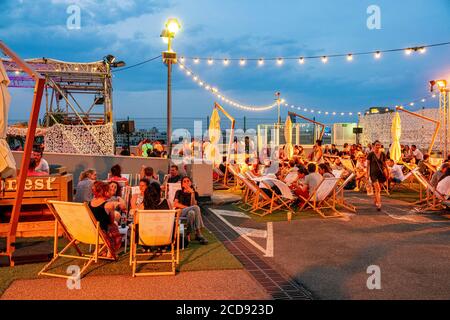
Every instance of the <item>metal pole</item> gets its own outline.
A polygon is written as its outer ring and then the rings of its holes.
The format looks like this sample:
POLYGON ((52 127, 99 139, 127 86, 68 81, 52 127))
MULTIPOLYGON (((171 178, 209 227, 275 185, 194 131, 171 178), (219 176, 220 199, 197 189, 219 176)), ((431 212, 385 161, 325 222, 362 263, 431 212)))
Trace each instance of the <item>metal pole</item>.
POLYGON ((172 61, 168 58, 167 65, 168 74, 167 81, 167 141, 168 155, 169 159, 171 156, 171 143, 172 123, 172 112, 171 107, 172 109, 171 88, 171 81, 172 61))

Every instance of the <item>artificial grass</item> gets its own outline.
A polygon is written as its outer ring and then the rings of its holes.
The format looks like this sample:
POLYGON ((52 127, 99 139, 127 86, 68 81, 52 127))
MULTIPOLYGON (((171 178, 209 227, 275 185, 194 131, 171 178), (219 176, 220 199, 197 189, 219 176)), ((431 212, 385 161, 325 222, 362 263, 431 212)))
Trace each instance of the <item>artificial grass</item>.
MULTIPOLYGON (((232 255, 226 249, 211 232, 205 230, 203 234, 209 242, 208 245, 202 245, 193 240, 185 250, 180 250, 180 263, 178 267, 179 272, 193 271, 216 270, 243 269, 243 267, 237 259, 232 255)), ((0 268, 0 296, 8 288, 13 281, 21 279, 34 279, 38 278, 38 273, 46 263, 35 263, 37 264, 18 265, 14 267, 4 267, 0 268)), ((118 261, 114 262, 104 261, 91 265, 86 276, 95 275, 129 275, 131 278, 131 268, 129 265, 129 250, 126 254, 120 253, 118 261)), ((60 263, 51 270, 63 273, 68 265, 75 264, 80 265, 78 261, 74 262, 70 259, 62 259, 60 263)), ((31 238, 27 239, 18 239, 18 242, 25 242, 42 241, 43 238, 31 238)), ((58 246, 62 249, 67 242, 60 240, 58 246)), ((53 238, 48 238, 44 240, 53 243, 53 238)))

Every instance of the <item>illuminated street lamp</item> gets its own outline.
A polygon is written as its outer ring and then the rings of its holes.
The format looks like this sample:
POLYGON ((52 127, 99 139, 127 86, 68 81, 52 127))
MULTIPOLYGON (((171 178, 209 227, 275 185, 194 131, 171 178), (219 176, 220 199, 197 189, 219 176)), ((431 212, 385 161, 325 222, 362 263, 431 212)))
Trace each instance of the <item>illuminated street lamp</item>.
POLYGON ((167 66, 168 73, 167 80, 167 134, 166 132, 167 139, 168 155, 171 156, 171 145, 172 123, 172 111, 171 82, 171 78, 172 64, 177 63, 177 57, 176 53, 172 49, 172 40, 175 36, 181 29, 181 25, 176 18, 169 18, 166 22, 165 27, 160 35, 164 42, 168 44, 168 48, 167 51, 162 52, 163 61, 167 66))

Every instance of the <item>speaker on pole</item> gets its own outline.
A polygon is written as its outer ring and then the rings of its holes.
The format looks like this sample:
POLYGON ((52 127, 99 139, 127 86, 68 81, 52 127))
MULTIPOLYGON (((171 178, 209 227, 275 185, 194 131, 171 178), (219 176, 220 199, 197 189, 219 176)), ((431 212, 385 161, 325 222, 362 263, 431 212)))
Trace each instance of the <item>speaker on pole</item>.
POLYGON ((116 124, 117 129, 117 133, 122 134, 130 134, 134 132, 135 130, 135 125, 134 121, 117 121, 116 124))

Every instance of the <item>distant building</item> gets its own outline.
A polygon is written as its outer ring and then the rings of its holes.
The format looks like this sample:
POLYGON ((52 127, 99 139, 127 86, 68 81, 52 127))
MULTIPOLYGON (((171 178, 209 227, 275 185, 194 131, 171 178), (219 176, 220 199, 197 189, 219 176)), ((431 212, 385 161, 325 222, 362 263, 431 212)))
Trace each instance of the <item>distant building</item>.
MULTIPOLYGON (((157 140, 161 141, 166 142, 167 136, 166 132, 161 132, 155 127, 148 130, 146 129, 140 129, 131 134, 130 135, 130 145, 138 145, 140 141, 144 139, 148 139, 152 141, 157 140)), ((119 134, 115 132, 115 138, 116 146, 126 146, 128 143, 128 138, 127 134, 119 134)))

